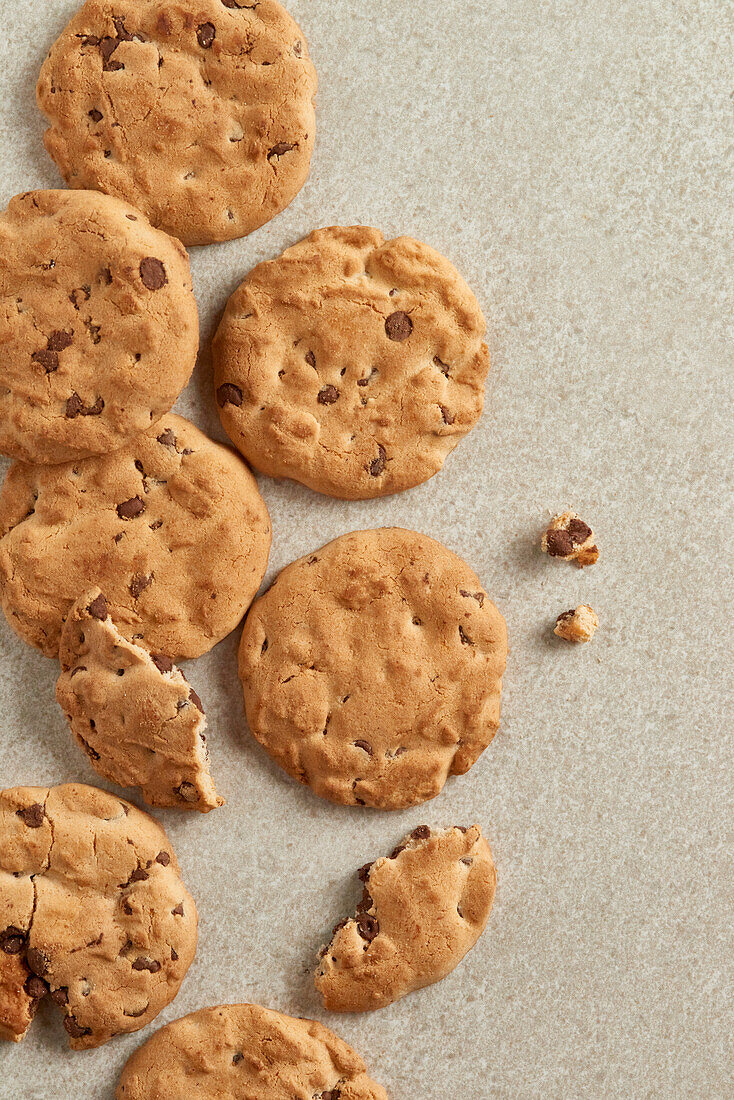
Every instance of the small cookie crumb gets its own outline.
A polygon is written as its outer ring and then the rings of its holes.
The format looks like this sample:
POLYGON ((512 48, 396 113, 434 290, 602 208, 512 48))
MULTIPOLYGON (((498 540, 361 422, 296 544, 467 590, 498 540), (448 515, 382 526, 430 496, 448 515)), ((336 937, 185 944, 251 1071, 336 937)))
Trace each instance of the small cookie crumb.
POLYGON ((558 636, 574 643, 588 642, 592 639, 599 624, 599 617, 589 605, 580 605, 575 609, 569 610, 558 616, 553 632, 558 636))
POLYGON ((567 511, 553 517, 541 540, 541 550, 550 556, 567 561, 575 561, 580 568, 594 564, 598 559, 599 553, 594 541, 593 530, 575 512, 567 511))

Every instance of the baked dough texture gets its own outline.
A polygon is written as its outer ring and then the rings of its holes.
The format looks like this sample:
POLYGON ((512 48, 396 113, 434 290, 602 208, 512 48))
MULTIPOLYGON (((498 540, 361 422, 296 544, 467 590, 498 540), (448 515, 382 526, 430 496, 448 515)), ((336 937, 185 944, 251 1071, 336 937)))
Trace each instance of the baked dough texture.
POLYGON ((48 788, 17 787, 0 792, 0 1037, 17 1041, 23 1038, 41 998, 47 995, 64 1011, 64 1023, 72 1048, 79 1050, 98 1046, 116 1035, 145 1027, 175 996, 197 950, 197 916, 194 902, 181 881, 177 860, 165 833, 155 820, 129 803, 97 788, 76 783, 48 788))
POLYGON ((198 351, 198 316, 187 254, 180 242, 153 228, 143 215, 127 203, 95 192, 53 190, 30 192, 14 197, 0 219, 0 452, 31 463, 56 463, 114 451, 148 428, 170 409, 191 375, 198 351))
POLYGON ((222 423, 233 442, 256 468, 273 477, 290 477, 326 495, 350 499, 376 498, 415 486, 435 475, 458 442, 476 425, 482 410, 489 355, 484 339, 485 323, 478 301, 451 263, 431 247, 405 236, 385 242, 380 230, 360 226, 319 229, 274 260, 259 264, 231 297, 213 344, 216 395, 222 423))
POLYGON ((501 688, 507 650, 505 621, 468 565, 438 542, 422 534, 394 527, 349 533, 286 567, 250 610, 241 640, 239 664, 249 726, 254 736, 289 774, 333 802, 397 809, 423 802, 438 795, 449 775, 466 773, 492 739, 499 725, 501 688))
POLYGON ((139 787, 143 799, 151 806, 209 811, 222 805, 211 778, 205 732, 207 724, 201 701, 179 668, 164 654, 152 654, 123 638, 112 621, 104 594, 98 588, 90 590, 72 607, 62 628, 59 658, 63 669, 56 685, 56 697, 67 718, 78 745, 85 751, 93 768, 107 780, 128 787, 139 787))
POLYGON ((270 518, 251 472, 231 449, 212 441, 185 419, 168 413, 156 426, 113 454, 50 467, 35 467, 19 463, 11 465, 0 495, 0 591, 5 617, 22 638, 51 657, 57 657, 62 622, 79 595, 95 583, 103 590, 116 625, 124 636, 174 660, 195 657, 209 650, 238 624, 259 587, 266 568, 271 539, 270 518))
POLYGON ((125 199, 143 211, 153 224, 190 244, 204 244, 245 236, 272 218, 289 204, 306 181, 314 142, 316 75, 302 31, 275 0, 87 0, 53 45, 42 67, 37 89, 38 104, 50 125, 43 140, 67 184, 73 188, 92 188, 125 199))
POLYGON ((419 826, 388 856, 360 869, 359 876, 365 887, 355 918, 337 924, 330 945, 323 947, 314 982, 328 1011, 359 1012, 382 1008, 412 992, 445 978, 474 946, 486 925, 495 894, 496 874, 491 851, 477 824, 467 829, 459 826, 434 834, 428 826, 419 826))
POLYGON ((316 1021, 293 1018, 257 1005, 235 1004, 202 1009, 161 1028, 126 1062, 118 1087, 115 1100, 226 1100, 388 1100, 385 1090, 368 1077, 363 1060, 342 1039, 316 1021))

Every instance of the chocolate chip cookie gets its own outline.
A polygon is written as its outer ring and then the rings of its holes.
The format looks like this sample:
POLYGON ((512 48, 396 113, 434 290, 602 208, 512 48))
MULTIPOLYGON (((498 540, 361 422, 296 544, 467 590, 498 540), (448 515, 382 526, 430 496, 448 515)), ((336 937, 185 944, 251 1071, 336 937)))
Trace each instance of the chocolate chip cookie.
POLYGON ((0 220, 0 452, 31 463, 56 463, 113 451, 148 428, 170 409, 192 373, 198 349, 198 318, 187 254, 180 242, 155 229, 140 212, 120 200, 93 192, 35 191, 14 197, 0 220))
POLYGON ((379 230, 363 227, 319 229, 274 260, 258 264, 231 298, 213 344, 216 394, 224 430, 253 465, 270 476, 293 478, 320 492, 349 500, 379 497, 418 485, 437 473, 449 453, 476 424, 482 410, 489 355, 483 339, 486 324, 477 300, 449 261, 426 245, 405 236, 386 242, 379 230))
POLYGON ((493 738, 499 723, 501 687, 507 649, 505 622, 470 568, 453 553, 429 537, 394 527, 347 534, 286 567, 248 613, 241 643, 239 664, 250 730, 272 757, 292 776, 332 802, 398 809, 436 797, 449 775, 466 773, 493 738))
POLYGON ((272 218, 289 204, 306 180, 314 141, 316 77, 301 30, 276 0, 100 0, 87 0, 53 45, 40 73, 37 101, 49 124, 44 141, 68 186, 75 188, 92 188, 125 199, 143 211, 151 222, 189 244, 203 244, 245 236, 272 218))
POLYGON ((163 1027, 132 1055, 123 1069, 115 1100, 172 1100, 195 1095, 198 1100, 327 1100, 388 1100, 385 1090, 368 1077, 363 1060, 342 1039, 316 1021, 293 1018, 257 1005, 235 1004, 202 1009, 163 1027))
POLYGON ((115 622, 123 636, 171 659, 197 656, 207 651, 237 626, 257 590, 265 571, 271 539, 270 517, 249 469, 231 449, 212 441, 185 419, 169 413, 150 430, 110 455, 55 466, 35 467, 17 463, 10 467, 0 495, 0 596, 9 624, 28 642, 52 657, 57 657, 62 621, 79 595, 95 583, 103 590, 115 622))
POLYGON ((376 1010, 447 976, 473 947, 486 926, 495 893, 496 874, 491 851, 478 826, 452 828, 435 834, 425 825, 414 830, 391 854, 361 868, 358 874, 365 887, 355 918, 337 924, 330 944, 322 949, 314 983, 329 1011, 356 1012, 376 1010))
POLYGON ((135 1031, 147 1025, 175 997, 194 956, 197 937, 197 909, 182 882, 176 858, 166 834, 153 818, 117 797, 91 786, 72 784, 48 788, 17 787, 0 792, 0 1036, 18 1042, 24 1037, 40 1000, 47 996, 64 1012, 64 1024, 74 1050, 97 1047, 116 1034, 135 1031))
POLYGON ((140 788, 144 800, 152 806, 193 809, 205 812, 223 805, 210 775, 205 732, 207 725, 201 700, 171 659, 162 654, 149 654, 144 648, 124 639, 113 623, 104 594, 96 587, 85 594, 71 609, 62 628, 59 654, 62 670, 56 686, 56 698, 65 713, 78 744, 85 751, 94 770, 113 783, 140 788))

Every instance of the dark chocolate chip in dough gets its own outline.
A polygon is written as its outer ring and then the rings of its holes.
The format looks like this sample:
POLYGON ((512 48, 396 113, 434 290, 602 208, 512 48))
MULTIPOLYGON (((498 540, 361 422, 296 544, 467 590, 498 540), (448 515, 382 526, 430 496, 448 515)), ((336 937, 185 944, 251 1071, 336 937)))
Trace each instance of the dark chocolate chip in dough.
POLYGON ((27 827, 35 829, 42 825, 45 815, 43 805, 38 802, 16 811, 17 816, 19 816, 27 827))
POLYGON ((108 606, 104 594, 101 593, 89 604, 87 609, 90 615, 103 622, 108 616, 108 606))
POLYGON ((210 49, 216 36, 216 27, 210 22, 204 22, 197 27, 197 39, 200 46, 204 49, 210 49))
POLYGON ((139 496, 135 496, 121 503, 117 507, 117 514, 121 519, 130 520, 135 518, 142 514, 145 509, 145 503, 139 496))
POLYGON ((385 322, 385 330, 388 337, 391 341, 401 342, 409 338, 413 330, 413 324, 409 315, 402 311, 398 311, 388 316, 385 322))
POLYGON ((161 289, 168 281, 165 266, 159 259, 152 257, 147 257, 142 260, 139 267, 141 279, 146 288, 153 291, 161 289))
POLYGON ((236 385, 230 383, 226 383, 217 388, 217 401, 221 408, 226 404, 232 404, 238 407, 242 406, 243 395, 242 390, 236 385))

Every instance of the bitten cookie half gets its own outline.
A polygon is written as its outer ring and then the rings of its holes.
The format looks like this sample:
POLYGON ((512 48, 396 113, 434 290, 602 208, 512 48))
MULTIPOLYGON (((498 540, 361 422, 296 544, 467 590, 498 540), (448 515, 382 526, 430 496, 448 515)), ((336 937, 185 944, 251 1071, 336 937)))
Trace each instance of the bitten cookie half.
POLYGON ((154 819, 127 802, 94 787, 72 784, 48 788, 17 787, 0 792, 0 1037, 20 1042, 27 1030, 40 1000, 47 995, 64 1011, 64 1025, 74 1050, 98 1047, 114 1035, 143 1029, 175 996, 196 952, 197 920, 195 904, 182 883, 178 863, 165 832, 154 819))
POLYGON ((485 321, 476 298, 452 264, 429 246, 405 236, 387 242, 376 228, 359 227, 319 229, 274 260, 258 264, 231 298, 213 344, 216 395, 223 427, 252 465, 272 477, 289 477, 330 496, 352 499, 380 497, 416 486, 436 474, 459 441, 476 425, 482 410, 489 355, 484 339, 485 321))
POLYGON ((0 496, 0 592, 6 619, 22 638, 51 657, 57 657, 62 623, 79 594, 96 584, 103 590, 116 626, 125 637, 174 660, 199 656, 225 637, 239 622, 263 580, 271 542, 271 528, 267 509, 248 467, 231 449, 211 440, 185 419, 168 413, 157 425, 111 455, 50 467, 33 467, 15 462, 8 472, 0 496))
POLYGON ((332 1031, 313 1020, 293 1018, 257 1005, 237 1004, 201 1009, 158 1030, 126 1063, 116 1093, 116 1100, 189 1100, 194 1094, 198 1100, 317 1100, 387 1100, 387 1092, 368 1076, 363 1059, 332 1031))
POLYGON ((85 751, 93 768, 104 778, 125 787, 139 787, 144 800, 152 806, 193 809, 205 812, 223 805, 210 775, 205 732, 207 725, 201 700, 174 663, 165 655, 152 653, 122 637, 111 619, 105 597, 98 587, 87 592, 71 609, 62 628, 59 658, 63 669, 56 685, 56 698, 65 713, 78 744, 85 751))
POLYGON ((276 0, 114 0, 87 0, 53 45, 42 67, 37 89, 38 104, 50 125, 43 140, 68 186, 75 188, 91 188, 126 199, 144 212, 151 222, 189 244, 204 244, 245 236, 272 218, 289 204, 306 181, 314 142, 316 77, 301 30, 276 0))
POLYGON ((506 623, 467 564, 439 543, 423 534, 392 527, 346 534, 285 568, 249 612, 241 641, 239 665, 250 731, 268 752, 289 774, 333 802, 397 810, 437 796, 450 774, 464 774, 494 737, 499 723, 501 689, 507 651, 506 623))
POLYGON ((114 451, 159 420, 168 411, 190 378, 198 351, 198 315, 186 251, 180 242, 153 228, 141 213, 126 203, 95 191, 33 191, 15 197, 0 218, 0 453, 32 463, 56 463, 114 451))
POLYGON ((365 887, 356 917, 336 925, 331 943, 322 949, 314 981, 328 1011, 359 1012, 382 1008, 412 992, 445 978, 474 946, 486 925, 495 894, 496 874, 491 851, 477 824, 469 828, 458 826, 434 834, 428 826, 419 826, 391 854, 361 868, 358 874, 365 887))

